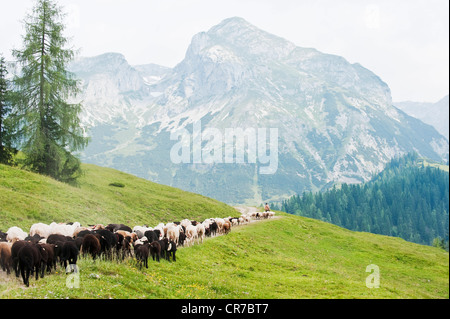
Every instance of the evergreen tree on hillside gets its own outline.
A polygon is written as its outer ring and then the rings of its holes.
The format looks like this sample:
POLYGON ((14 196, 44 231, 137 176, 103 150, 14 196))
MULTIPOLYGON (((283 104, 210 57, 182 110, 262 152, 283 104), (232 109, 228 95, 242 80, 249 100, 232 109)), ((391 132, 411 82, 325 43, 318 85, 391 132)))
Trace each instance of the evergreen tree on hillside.
POLYGON ((11 145, 12 141, 11 120, 8 116, 10 115, 11 111, 11 94, 9 90, 9 81, 7 80, 7 76, 8 72, 6 67, 6 63, 4 57, 0 55, 0 163, 5 164, 9 164, 12 160, 13 150, 11 145))
POLYGON ((381 173, 375 176, 370 182, 360 185, 350 185, 344 184, 339 188, 335 187, 322 193, 305 193, 301 196, 295 195, 282 203, 281 208, 288 213, 319 219, 353 230, 369 232, 400 237, 413 242, 430 245, 439 243, 441 247, 448 243, 449 221, 449 173, 429 166, 418 165, 418 154, 409 154, 401 158, 392 160, 381 173), (439 242, 434 238, 440 238, 439 242))
POLYGON ((74 50, 65 48, 67 40, 63 35, 64 26, 62 20, 64 16, 60 8, 52 0, 38 0, 31 14, 26 17, 25 22, 26 33, 23 39, 23 50, 13 50, 13 54, 21 68, 20 75, 13 78, 16 91, 14 105, 16 109, 19 121, 19 129, 21 133, 21 149, 26 156, 24 164, 35 172, 47 175, 64 182, 74 182, 81 172, 79 159, 71 153, 81 150, 87 146, 88 139, 84 137, 79 118, 81 104, 71 104, 67 102, 69 97, 79 92, 78 83, 73 74, 67 71, 67 64, 74 58, 74 50))

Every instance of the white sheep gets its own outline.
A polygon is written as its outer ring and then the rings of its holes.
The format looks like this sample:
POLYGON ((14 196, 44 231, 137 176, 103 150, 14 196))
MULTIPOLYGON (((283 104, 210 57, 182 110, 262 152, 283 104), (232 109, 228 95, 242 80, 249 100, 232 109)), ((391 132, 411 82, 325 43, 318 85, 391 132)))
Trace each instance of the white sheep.
POLYGON ((223 229, 223 224, 224 226, 225 220, 222 218, 215 218, 215 222, 217 223, 218 227, 218 232, 221 233, 222 233, 223 229))
POLYGON ((188 225, 188 227, 186 227, 186 239, 188 246, 189 246, 194 243, 197 239, 198 238, 197 227, 192 225, 188 225))
POLYGON ((181 225, 174 225, 176 224, 169 226, 167 229, 167 235, 166 237, 170 240, 168 241, 173 240, 178 246, 179 240, 180 231, 182 231, 182 229, 181 225))
POLYGON ((159 224, 156 226, 155 226, 153 230, 159 230, 160 232, 159 240, 163 239, 164 235, 165 235, 164 230, 164 225, 165 224, 161 223, 159 224))
POLYGON ((186 228, 190 225, 192 224, 190 220, 188 219, 183 219, 180 223, 180 225, 184 226, 186 228))
POLYGON ((200 242, 203 243, 203 239, 205 238, 206 231, 205 227, 202 223, 198 223, 196 226, 197 230, 197 237, 200 242))
POLYGON ((71 225, 63 224, 57 224, 53 222, 50 225, 51 230, 51 234, 58 234, 66 236, 73 237, 74 232, 76 228, 81 226, 79 222, 76 222, 71 225))
POLYGON ((132 232, 138 234, 136 235, 140 238, 144 237, 145 232, 149 230, 153 230, 153 228, 151 227, 144 226, 140 226, 136 225, 138 226, 133 227, 132 232))
POLYGON ((7 233, 7 238, 6 236, 7 241, 12 242, 18 240, 23 240, 27 237, 27 233, 25 232, 20 228, 16 226, 13 226, 8 229, 6 233, 7 233))
POLYGON ((40 237, 47 238, 50 234, 50 230, 51 230, 49 225, 42 223, 36 223, 31 226, 29 232, 30 236, 39 235, 40 237))

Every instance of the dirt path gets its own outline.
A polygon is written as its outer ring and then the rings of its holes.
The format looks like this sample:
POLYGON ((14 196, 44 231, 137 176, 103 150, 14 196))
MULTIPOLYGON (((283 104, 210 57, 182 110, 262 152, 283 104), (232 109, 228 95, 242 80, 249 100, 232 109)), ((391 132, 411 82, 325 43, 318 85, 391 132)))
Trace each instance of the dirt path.
POLYGON ((240 212, 241 214, 245 214, 251 212, 256 212, 259 210, 255 207, 249 206, 235 206, 234 208, 240 212))

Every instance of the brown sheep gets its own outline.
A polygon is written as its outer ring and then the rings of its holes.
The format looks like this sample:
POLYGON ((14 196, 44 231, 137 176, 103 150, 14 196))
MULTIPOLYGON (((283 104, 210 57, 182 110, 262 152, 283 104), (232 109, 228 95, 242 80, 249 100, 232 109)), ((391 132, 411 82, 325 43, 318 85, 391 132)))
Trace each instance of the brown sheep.
POLYGON ((226 235, 227 234, 231 231, 231 223, 229 221, 225 221, 223 225, 223 231, 226 235))
POLYGON ((11 251, 12 243, 4 242, 0 242, 0 264, 1 268, 9 274, 12 266, 12 260, 11 251))

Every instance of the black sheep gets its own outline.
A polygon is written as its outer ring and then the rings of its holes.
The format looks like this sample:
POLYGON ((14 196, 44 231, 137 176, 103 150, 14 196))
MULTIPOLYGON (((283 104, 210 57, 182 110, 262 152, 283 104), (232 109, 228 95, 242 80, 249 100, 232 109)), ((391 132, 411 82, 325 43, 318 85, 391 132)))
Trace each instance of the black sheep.
POLYGON ((64 263, 64 267, 67 271, 67 262, 69 262, 69 265, 76 265, 78 257, 79 251, 74 241, 68 241, 63 243, 61 250, 60 257, 60 261, 63 265, 64 263))
POLYGON ((7 233, 0 231, 0 242, 5 242, 7 241, 6 237, 7 239, 7 233))
POLYGON ((117 231, 118 230, 124 230, 130 232, 132 232, 132 230, 129 226, 122 224, 108 224, 105 228, 110 231, 113 232, 117 231))
POLYGON ((172 256, 173 261, 176 262, 176 255, 177 247, 175 242, 171 240, 170 242, 169 240, 169 245, 166 253, 167 255, 167 260, 170 261, 170 256, 172 256))
POLYGON ((97 236, 93 234, 87 234, 83 236, 82 249, 83 255, 90 254, 92 257, 94 261, 100 255, 101 251, 101 246, 99 238, 97 238, 97 236))
POLYGON ((49 235, 46 241, 46 243, 51 244, 55 244, 58 242, 74 241, 73 240, 73 238, 59 234, 52 234, 50 235, 49 235))
POLYGON ((29 242, 20 240, 21 241, 17 241, 14 243, 13 244, 11 248, 11 252, 12 266, 15 272, 16 277, 19 277, 19 273, 20 275, 18 264, 19 266, 19 252, 22 247, 28 244, 29 244, 29 242))
POLYGON ((136 249, 135 254, 136 260, 140 263, 140 267, 141 269, 142 265, 145 265, 146 268, 148 268, 148 263, 149 249, 149 245, 150 244, 146 243, 142 245, 141 245, 136 249))
POLYGON ((116 236, 111 231, 104 229, 94 231, 99 235, 98 239, 99 238, 101 246, 101 253, 107 259, 112 259, 113 248, 114 249, 115 249, 118 241, 116 236))
POLYGON ((77 238, 84 237, 86 235, 94 233, 90 230, 83 230, 79 232, 78 233, 76 236, 77 238))
POLYGON ((49 258, 49 254, 46 248, 43 246, 37 243, 35 244, 34 244, 37 248, 39 252, 40 256, 39 269, 40 267, 40 274, 41 278, 43 278, 47 267, 47 263, 49 258))
POLYGON ((158 241, 161 247, 161 257, 167 259, 167 252, 169 244, 168 239, 166 238, 163 239, 158 241))
POLYGON ((153 230, 147 230, 149 231, 145 231, 144 236, 147 238, 150 243, 154 241, 158 241, 159 239, 159 234, 158 234, 153 230))
POLYGON ((29 284, 29 280, 30 274, 34 271, 36 276, 36 280, 38 279, 39 269, 41 259, 38 247, 36 245, 26 242, 26 244, 21 247, 18 253, 18 268, 20 271, 24 283, 28 288, 29 284))
POLYGON ((54 244, 40 244, 47 252, 48 256, 46 265, 46 269, 48 273, 51 273, 51 270, 53 267, 56 271, 56 257, 57 257, 54 250, 54 244))
POLYGON ((32 236, 27 236, 25 239, 25 241, 29 241, 33 243, 37 243, 42 239, 45 237, 42 237, 38 234, 36 234, 32 236))
POLYGON ((160 262, 161 252, 161 246, 159 242, 157 241, 155 241, 150 244, 150 253, 154 262, 156 258, 156 261, 160 262))
POLYGON ((178 243, 180 246, 184 246, 184 241, 186 240, 186 236, 185 233, 181 232, 180 232, 179 236, 178 243))
POLYGON ((212 236, 215 236, 217 232, 218 228, 218 226, 216 222, 215 221, 211 223, 209 227, 210 227, 210 232, 212 236))

